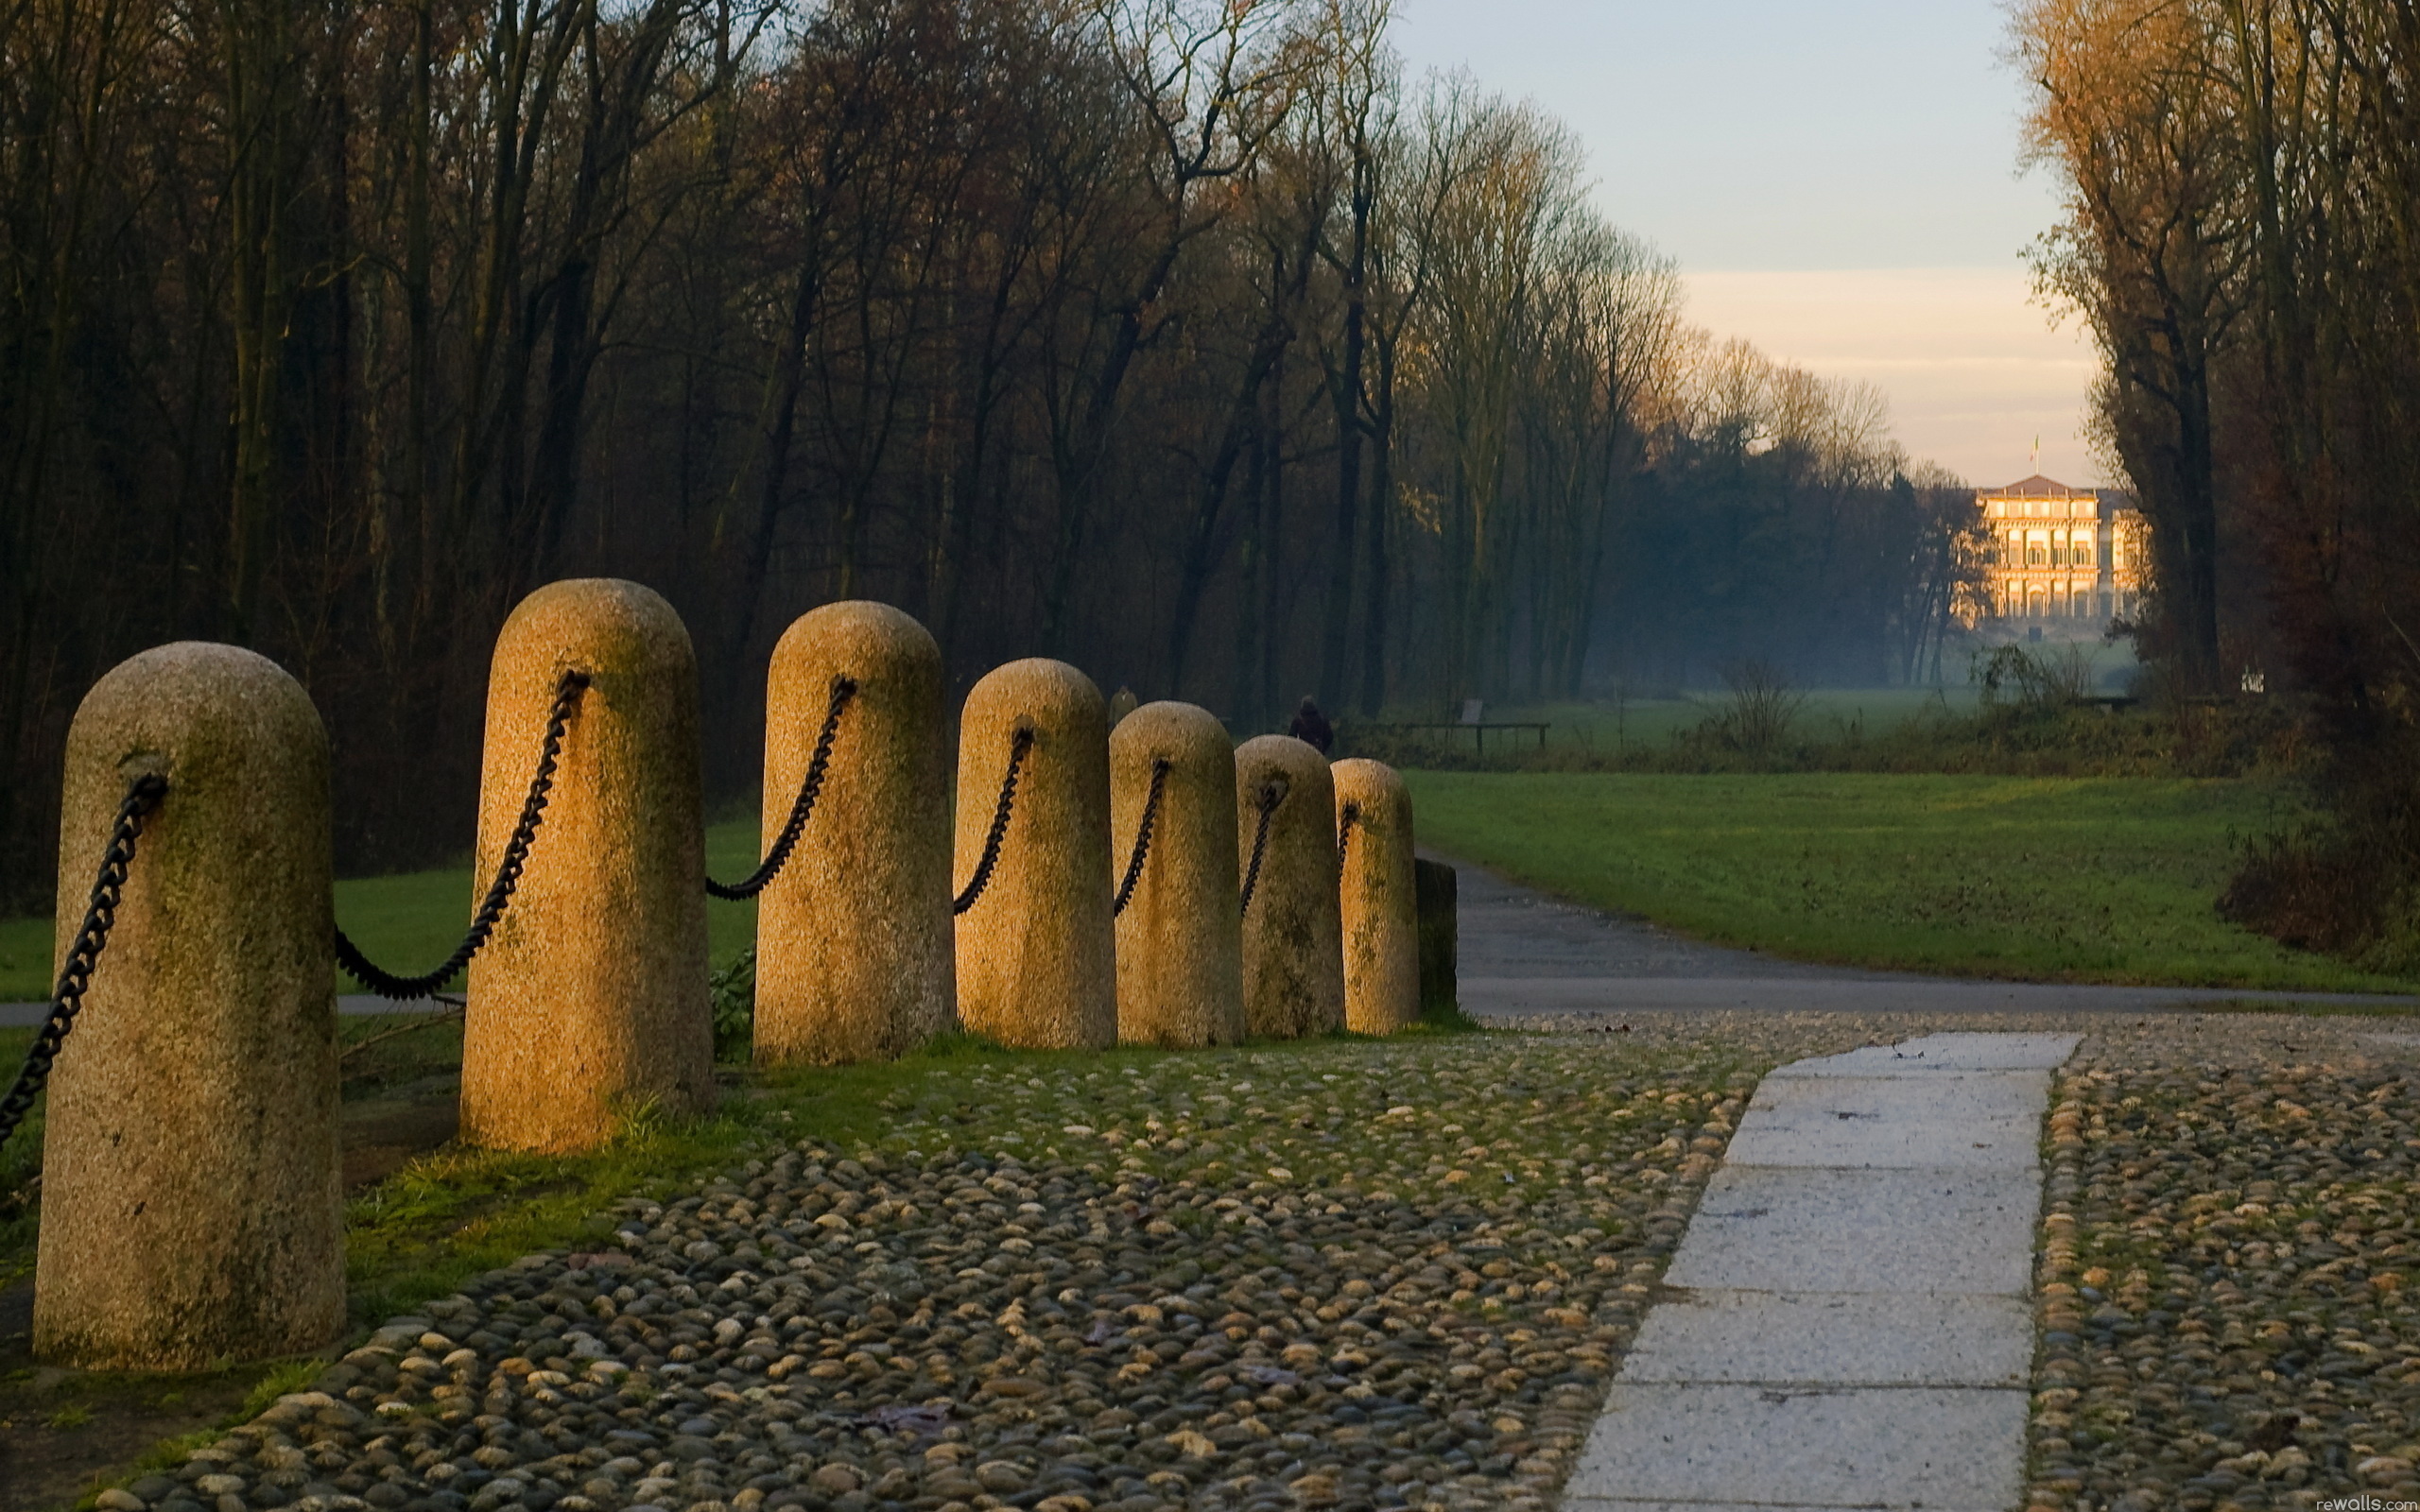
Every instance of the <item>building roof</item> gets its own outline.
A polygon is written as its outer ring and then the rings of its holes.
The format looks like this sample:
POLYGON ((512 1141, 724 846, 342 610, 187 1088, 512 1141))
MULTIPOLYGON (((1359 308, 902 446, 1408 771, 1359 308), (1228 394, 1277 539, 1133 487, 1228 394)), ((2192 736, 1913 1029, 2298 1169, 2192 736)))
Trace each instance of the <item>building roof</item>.
POLYGON ((2101 490, 2075 489, 2038 473, 1997 490, 1982 490, 1985 497, 2005 498, 2059 498, 2094 497, 2101 490))

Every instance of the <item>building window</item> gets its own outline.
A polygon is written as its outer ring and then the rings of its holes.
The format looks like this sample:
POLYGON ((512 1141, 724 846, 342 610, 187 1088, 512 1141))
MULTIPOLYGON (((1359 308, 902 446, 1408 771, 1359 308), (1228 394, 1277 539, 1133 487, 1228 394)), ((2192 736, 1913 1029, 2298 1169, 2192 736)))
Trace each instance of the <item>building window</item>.
POLYGON ((2048 564, 2048 551, 2043 543, 2036 541, 2028 545, 2027 561, 2029 565, 2039 566, 2048 564))
POLYGON ((2095 552, 2094 543, 2084 538, 2079 537, 2074 543, 2072 549, 2072 559, 2075 566, 2091 566, 2095 564, 2095 552))

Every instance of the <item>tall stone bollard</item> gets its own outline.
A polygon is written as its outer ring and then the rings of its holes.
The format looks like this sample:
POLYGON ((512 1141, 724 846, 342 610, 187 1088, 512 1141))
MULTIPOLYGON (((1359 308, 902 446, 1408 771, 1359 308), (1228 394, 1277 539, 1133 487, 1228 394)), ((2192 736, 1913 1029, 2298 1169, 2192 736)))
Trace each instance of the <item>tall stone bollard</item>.
POLYGON ((1341 850, 1340 892, 1346 1027, 1359 1034, 1394 1034, 1418 1021, 1421 1004, 1420 956, 1411 802, 1401 778, 1389 765, 1364 758, 1338 762, 1333 768, 1338 832, 1341 850))
POLYGON ((1111 884, 1126 900, 1115 922, 1118 1037, 1124 1042, 1189 1048, 1239 1042, 1245 1036, 1236 834, 1235 762, 1231 740, 1217 717, 1191 704, 1157 702, 1138 708, 1117 725, 1110 739, 1113 845, 1111 884), (1149 811, 1151 829, 1139 870, 1134 868, 1136 839, 1149 811))
POLYGON ((80 925, 113 819, 134 776, 159 773, 168 793, 144 823, 112 931, 49 1084, 32 1340, 41 1358, 83 1368, 168 1371, 318 1349, 344 1328, 327 744, 304 690, 269 660, 232 646, 183 642, 145 652, 112 669, 84 698, 68 735, 60 847, 58 947, 61 962, 80 925))
POLYGON ((842 679, 847 681, 816 804, 783 868, 759 895, 753 1054, 759 1062, 833 1064, 894 1057, 951 1026, 953 1011, 953 936, 949 900, 952 850, 945 746, 942 659, 934 640, 914 618, 884 604, 847 601, 821 607, 794 622, 775 648, 769 681, 762 829, 769 856, 789 817, 842 679))
POLYGON ((1423 1016, 1449 1017, 1459 1011, 1458 963, 1458 875, 1454 868, 1442 862, 1415 859, 1415 882, 1419 948, 1419 984, 1423 1016))
POLYGON ((607 1142, 623 1117, 646 1106, 679 1115, 707 1110, 715 1097, 703 881, 701 783, 696 668, 689 638, 675 611, 655 593, 627 580, 583 579, 551 583, 527 596, 504 625, 493 657, 488 704, 475 885, 484 892, 523 808, 562 673, 582 670, 593 679, 569 725, 551 795, 523 874, 496 934, 470 967, 461 1087, 461 1131, 466 1143, 495 1148, 564 1152, 607 1142))
POLYGON ((1250 739, 1236 750, 1238 859, 1250 898, 1242 912, 1244 993, 1248 1028, 1257 1038, 1288 1039, 1331 1032, 1345 1025, 1333 791, 1328 762, 1316 748, 1293 737, 1271 735, 1250 739))
POLYGON ((959 920, 955 946, 961 1026, 1021 1048, 1106 1048, 1118 1034, 1111 894, 1103 880, 1110 868, 1108 756, 1105 704, 1097 687, 1077 669, 1056 661, 1030 659, 997 667, 972 689, 962 711, 958 782, 955 875, 968 907, 959 920), (1004 781, 1021 730, 1031 737, 1017 772, 1008 821, 992 847, 1004 781))

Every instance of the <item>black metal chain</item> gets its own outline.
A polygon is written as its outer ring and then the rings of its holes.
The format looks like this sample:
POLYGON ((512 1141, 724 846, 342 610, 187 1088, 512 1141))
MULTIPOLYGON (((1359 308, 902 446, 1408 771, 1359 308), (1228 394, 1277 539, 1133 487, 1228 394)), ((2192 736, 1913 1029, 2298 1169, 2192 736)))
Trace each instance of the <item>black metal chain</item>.
POLYGON ((1253 843, 1241 890, 1241 912, 1248 914, 1261 870, 1272 816, 1288 793, 1289 785, 1281 775, 1266 782, 1258 790, 1255 800, 1258 818, 1253 843))
POLYGON ((756 897, 780 872, 801 836, 821 789, 841 713, 857 690, 857 682, 844 676, 834 679, 826 715, 803 782, 785 826, 758 868, 749 878, 735 885, 724 885, 708 878, 704 885, 711 896, 727 901, 743 901, 756 897))
POLYGON ((953 916, 962 916, 974 907, 984 892, 995 868, 1012 813, 1013 801, 1021 765, 1034 742, 1034 730, 1028 727, 1020 727, 1014 734, 1010 759, 994 816, 976 869, 965 889, 953 900, 953 916))
POLYGON ((1342 807, 1337 845, 1339 873, 1341 877, 1349 851, 1349 843, 1355 829, 1361 816, 1361 812, 1357 802, 1349 801, 1342 807))
POLYGON ((1113 918, 1122 915, 1130 902, 1144 869, 1167 778, 1174 764, 1166 758, 1155 759, 1146 801, 1140 819, 1135 844, 1113 905, 1113 918))
POLYGON ((147 773, 133 780, 118 809, 81 924, 55 984, 46 1017, 9 1091, 0 1101, 0 1146, 12 1136, 45 1084, 58 1053, 72 1027, 112 929, 144 818, 158 805, 169 788, 164 776, 147 773))
POLYGON ((399 977, 372 964, 340 928, 335 932, 337 964, 372 992, 391 1000, 407 1001, 430 996, 458 974, 490 938, 515 890, 546 805, 566 729, 592 679, 588 673, 571 669, 562 675, 547 722, 539 764, 520 816, 493 881, 463 940, 441 966, 415 977, 399 977))

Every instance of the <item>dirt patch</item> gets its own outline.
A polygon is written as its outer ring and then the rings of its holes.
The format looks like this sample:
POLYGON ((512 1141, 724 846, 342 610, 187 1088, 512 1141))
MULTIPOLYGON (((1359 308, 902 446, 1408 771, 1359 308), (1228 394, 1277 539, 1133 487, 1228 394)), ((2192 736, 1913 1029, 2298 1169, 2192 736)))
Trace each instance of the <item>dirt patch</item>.
POLYGON ((386 1179, 413 1159, 454 1141, 458 1129, 458 1078, 450 1074, 381 1090, 376 1095, 347 1102, 343 1107, 341 1135, 344 1187, 349 1193, 386 1179))
POLYGON ((29 1353, 33 1288, 28 1280, 0 1291, 0 1512, 61 1512, 90 1491, 123 1478, 127 1469, 164 1439, 213 1429, 235 1412, 272 1366, 254 1365, 198 1375, 121 1375, 73 1371, 39 1365, 29 1353))

